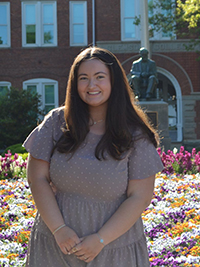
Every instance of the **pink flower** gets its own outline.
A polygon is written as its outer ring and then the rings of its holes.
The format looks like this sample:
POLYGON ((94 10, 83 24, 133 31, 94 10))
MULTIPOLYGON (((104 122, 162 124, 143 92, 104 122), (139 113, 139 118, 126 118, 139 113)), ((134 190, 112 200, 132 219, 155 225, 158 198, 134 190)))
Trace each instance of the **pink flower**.
POLYGON ((194 147, 192 150, 192 157, 194 157, 196 153, 196 149, 194 147))

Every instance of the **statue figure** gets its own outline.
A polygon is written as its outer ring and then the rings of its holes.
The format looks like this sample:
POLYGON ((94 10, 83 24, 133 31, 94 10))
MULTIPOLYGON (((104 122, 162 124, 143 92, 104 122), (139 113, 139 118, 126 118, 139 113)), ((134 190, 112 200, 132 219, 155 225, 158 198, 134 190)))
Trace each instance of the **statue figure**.
POLYGON ((130 71, 131 75, 131 79, 134 91, 137 98, 146 98, 146 100, 149 100, 153 95, 155 87, 156 86, 158 82, 157 75, 157 71, 155 61, 148 59, 148 51, 146 48, 142 47, 141 49, 140 47, 140 53, 141 57, 137 60, 133 62, 132 67, 130 71))

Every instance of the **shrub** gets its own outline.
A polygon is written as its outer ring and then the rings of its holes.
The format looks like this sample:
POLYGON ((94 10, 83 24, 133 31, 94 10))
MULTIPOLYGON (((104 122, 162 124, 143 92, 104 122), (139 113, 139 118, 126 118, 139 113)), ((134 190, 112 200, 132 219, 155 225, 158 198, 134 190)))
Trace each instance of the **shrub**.
POLYGON ((10 88, 10 89, 5 96, 1 96, 0 101, 0 148, 4 149, 9 146, 15 144, 22 143, 31 131, 37 124, 40 115, 43 115, 39 108, 40 104, 40 98, 37 93, 33 93, 29 90, 21 90, 10 88))
POLYGON ((8 149, 12 154, 18 153, 16 154, 22 154, 27 153, 26 149, 22 146, 22 143, 18 143, 20 144, 17 144, 7 147, 4 151, 2 155, 6 155, 4 154, 7 153, 8 149))

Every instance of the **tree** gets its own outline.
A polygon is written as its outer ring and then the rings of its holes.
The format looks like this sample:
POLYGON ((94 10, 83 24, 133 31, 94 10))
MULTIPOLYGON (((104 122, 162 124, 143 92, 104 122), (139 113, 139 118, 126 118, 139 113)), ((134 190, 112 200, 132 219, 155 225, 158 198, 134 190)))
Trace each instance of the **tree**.
POLYGON ((33 129, 37 124, 39 120, 39 116, 44 114, 39 108, 40 104, 40 96, 36 93, 33 94, 30 90, 21 90, 10 88, 6 95, 0 97, 0 111, 1 109, 0 116, 0 148, 3 149, 11 145, 23 142, 27 136, 33 129))
POLYGON ((187 0, 184 2, 180 1, 182 0, 177 0, 177 10, 178 14, 182 15, 183 20, 187 22, 190 29, 198 27, 200 22, 200 1, 198 0, 187 0))
MULTIPOLYGON (((169 35, 172 39, 175 35, 181 38, 187 38, 191 40, 189 45, 185 46, 187 50, 194 50, 196 45, 200 42, 200 26, 199 28, 200 22, 200 0, 184 0, 186 1, 180 0, 175 1, 173 0, 148 0, 149 10, 149 23, 150 27, 149 32, 151 38, 155 32, 163 31, 162 32, 169 35)), ((134 24, 139 26, 140 22, 140 17, 135 17, 134 24)))

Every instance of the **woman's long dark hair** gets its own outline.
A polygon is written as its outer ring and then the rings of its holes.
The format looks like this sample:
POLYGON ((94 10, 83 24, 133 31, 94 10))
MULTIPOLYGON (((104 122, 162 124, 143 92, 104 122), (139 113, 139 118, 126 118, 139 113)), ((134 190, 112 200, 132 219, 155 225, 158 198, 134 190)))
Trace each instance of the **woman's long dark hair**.
POLYGON ((106 119, 106 130, 96 147, 95 156, 100 160, 105 158, 105 152, 106 152, 115 159, 120 160, 124 152, 130 149, 134 142, 134 131, 139 130, 144 135, 146 134, 155 147, 158 145, 158 134, 148 121, 147 116, 142 110, 136 102, 132 90, 129 85, 126 75, 118 59, 110 51, 96 47, 89 47, 82 51, 75 59, 70 71, 67 87, 64 113, 66 124, 62 138, 57 142, 56 147, 57 150, 62 153, 74 153, 86 137, 89 131, 89 112, 87 104, 80 98, 77 90, 78 70, 81 63, 89 59, 97 59, 104 63, 109 68, 111 79, 111 94, 109 98, 106 119))

